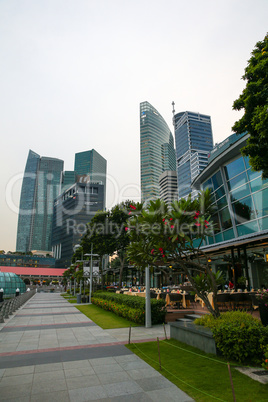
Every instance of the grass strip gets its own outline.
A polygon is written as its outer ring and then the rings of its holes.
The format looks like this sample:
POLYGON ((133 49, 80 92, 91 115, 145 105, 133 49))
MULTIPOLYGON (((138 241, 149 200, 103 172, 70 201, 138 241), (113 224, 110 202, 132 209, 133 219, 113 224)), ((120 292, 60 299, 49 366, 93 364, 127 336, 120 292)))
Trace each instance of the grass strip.
MULTIPOLYGON (((162 371, 159 370, 157 342, 150 342, 125 345, 132 351, 190 396, 197 402, 224 401, 232 401, 233 399, 228 370, 227 363, 224 359, 213 355, 209 355, 197 349, 173 339, 166 341, 160 341, 160 351, 162 371), (208 355, 212 360, 207 359, 208 355)), ((268 400, 268 384, 262 384, 241 373, 234 369, 232 364, 232 375, 236 398, 237 402, 241 401, 245 402, 256 401, 260 402, 268 400)))
POLYGON ((124 318, 118 316, 112 312, 103 310, 103 309, 92 304, 90 305, 76 306, 77 309, 89 318, 95 323, 103 329, 125 328, 130 326, 134 327, 141 326, 124 318))

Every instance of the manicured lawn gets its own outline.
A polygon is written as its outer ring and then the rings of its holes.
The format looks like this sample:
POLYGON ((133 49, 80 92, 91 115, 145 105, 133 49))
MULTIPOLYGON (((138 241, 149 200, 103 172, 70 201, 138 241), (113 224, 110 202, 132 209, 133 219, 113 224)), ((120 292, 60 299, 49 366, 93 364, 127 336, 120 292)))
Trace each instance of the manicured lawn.
POLYGON ((62 294, 61 296, 65 299, 71 303, 76 303, 77 301, 77 297, 72 295, 71 296, 68 294, 62 294))
MULTIPOLYGON (((160 341, 160 351, 162 370, 159 370, 159 363, 157 342, 142 343, 125 345, 131 350, 190 396, 196 401, 233 401, 232 391, 230 383, 228 368, 226 361, 213 355, 208 355, 195 348, 184 344, 172 339, 173 340, 160 341)), ((253 380, 237 371, 234 367, 240 365, 235 363, 230 362, 233 382, 235 391, 236 401, 247 402, 259 402, 268 400, 268 384, 265 385, 253 380)))
POLYGON ((90 305, 76 306, 77 309, 84 314, 100 327, 104 329, 123 328, 131 326, 134 327, 140 326, 139 325, 135 323, 118 316, 112 312, 103 310, 103 309, 92 304, 90 305))

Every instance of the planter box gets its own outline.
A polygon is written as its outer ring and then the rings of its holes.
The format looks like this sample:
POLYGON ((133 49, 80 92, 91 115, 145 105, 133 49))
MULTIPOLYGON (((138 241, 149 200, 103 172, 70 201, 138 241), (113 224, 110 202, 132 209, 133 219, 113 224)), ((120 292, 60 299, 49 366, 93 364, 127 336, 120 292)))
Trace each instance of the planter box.
POLYGON ((214 338, 210 329, 200 326, 196 325, 191 321, 187 322, 186 320, 182 321, 174 322, 170 323, 170 337, 187 344, 197 348, 207 353, 218 355, 217 350, 214 338))

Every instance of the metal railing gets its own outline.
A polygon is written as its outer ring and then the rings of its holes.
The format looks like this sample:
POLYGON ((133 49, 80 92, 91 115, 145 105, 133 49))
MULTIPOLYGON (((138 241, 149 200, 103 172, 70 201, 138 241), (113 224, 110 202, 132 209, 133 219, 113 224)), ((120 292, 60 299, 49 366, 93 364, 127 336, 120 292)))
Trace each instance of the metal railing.
POLYGON ((17 296, 15 296, 0 303, 0 323, 2 323, 7 319, 27 301, 36 293, 36 290, 34 289, 17 296))

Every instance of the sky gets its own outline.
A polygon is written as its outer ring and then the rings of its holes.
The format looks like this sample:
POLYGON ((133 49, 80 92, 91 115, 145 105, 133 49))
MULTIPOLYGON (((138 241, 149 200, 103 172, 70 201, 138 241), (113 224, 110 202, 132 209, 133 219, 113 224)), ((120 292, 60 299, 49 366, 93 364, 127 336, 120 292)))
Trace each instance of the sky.
POLYGON ((214 143, 222 141, 232 133, 231 127, 244 113, 231 110, 233 102, 239 96, 246 83, 241 79, 255 43, 263 39, 268 30, 268 4, 266 0, 153 0, 0 0, 0 130, 1 136, 0 181, 1 185, 0 212, 0 250, 15 251, 19 201, 22 178, 28 154, 30 149, 42 156, 55 157, 64 160, 64 170, 74 170, 74 153, 95 148, 107 161, 108 180, 107 195, 107 209, 128 198, 138 202, 140 195, 140 158, 139 103, 145 101, 150 102, 164 118, 172 131, 172 101, 175 101, 175 112, 190 111, 211 115, 214 143))

